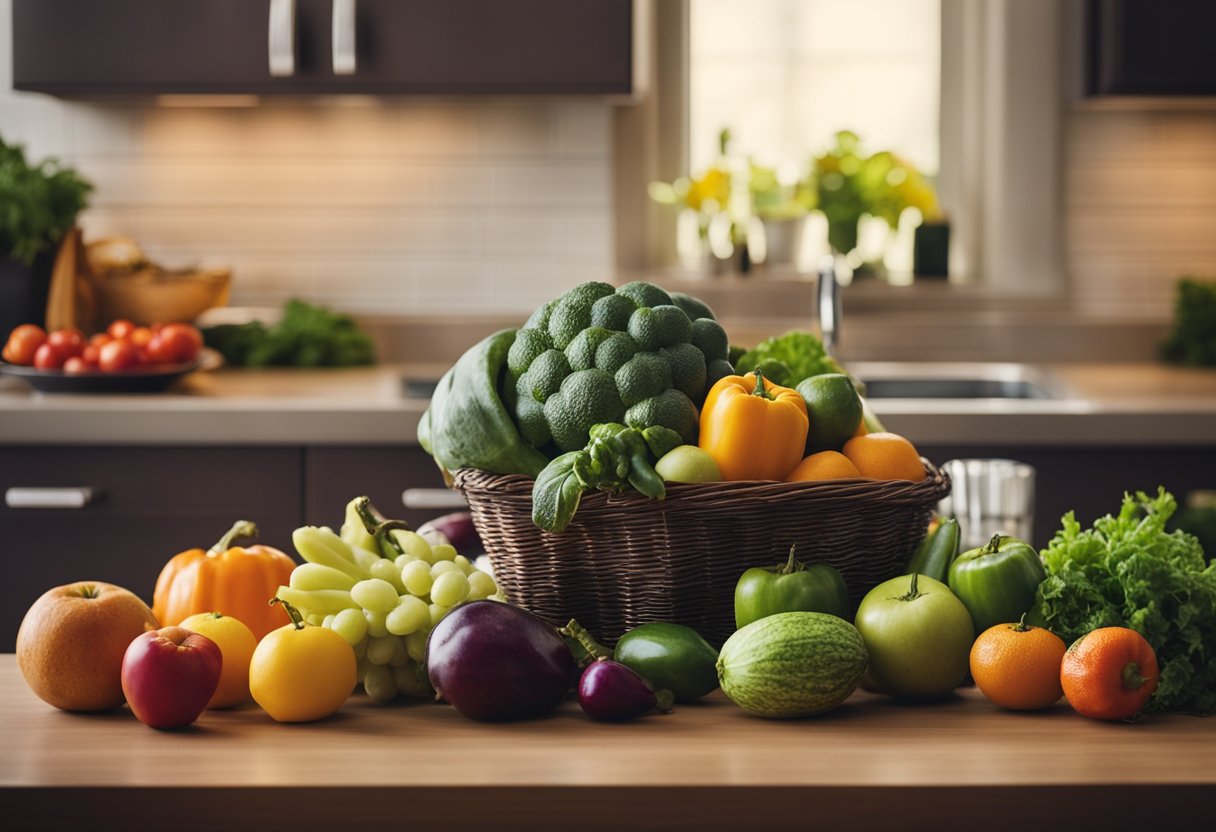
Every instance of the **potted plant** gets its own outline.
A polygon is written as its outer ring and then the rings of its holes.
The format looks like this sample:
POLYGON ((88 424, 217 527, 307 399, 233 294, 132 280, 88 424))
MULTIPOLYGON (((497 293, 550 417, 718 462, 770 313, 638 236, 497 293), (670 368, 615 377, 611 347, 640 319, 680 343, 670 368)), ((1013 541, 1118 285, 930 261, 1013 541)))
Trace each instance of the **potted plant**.
POLYGON ((76 218, 85 206, 92 185, 71 169, 49 159, 35 165, 27 161, 23 146, 8 143, 0 136, 0 335, 23 323, 43 323, 54 257, 64 236, 74 225, 76 218))
POLYGON ((858 247, 858 227, 863 216, 868 215, 885 221, 891 229, 896 229, 904 209, 917 208, 926 222, 939 221, 941 214, 935 192, 930 184, 910 162, 889 151, 866 154, 857 135, 849 131, 837 132, 835 147, 813 159, 806 186, 813 189, 818 208, 828 220, 828 241, 834 253, 847 258, 851 267, 860 265, 856 257, 850 257, 858 247))

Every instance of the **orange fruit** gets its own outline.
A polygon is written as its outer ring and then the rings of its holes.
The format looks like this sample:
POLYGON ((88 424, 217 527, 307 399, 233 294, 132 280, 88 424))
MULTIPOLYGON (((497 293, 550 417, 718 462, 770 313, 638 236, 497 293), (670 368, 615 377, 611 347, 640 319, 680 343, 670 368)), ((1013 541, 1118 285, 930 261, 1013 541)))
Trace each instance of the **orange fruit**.
POLYGON ((1021 623, 997 624, 981 633, 974 643, 970 653, 970 670, 977 687, 995 705, 1012 710, 1029 710, 1046 708, 1058 701, 1063 695, 1060 677, 1060 670, 1066 647, 1062 639, 1045 629, 1021 623))
POLYGON ((906 480, 917 482, 924 480, 926 476, 925 468, 914 445, 904 437, 888 432, 876 432, 854 437, 845 443, 843 453, 856 467, 863 477, 882 480, 906 480))
POLYGON ((250 700, 249 677, 250 662, 258 641, 251 630, 238 619, 215 612, 188 615, 179 626, 204 636, 215 642, 220 649, 222 658, 221 675, 217 688, 207 706, 211 709, 230 707, 250 700))
POLYGON ((1131 718, 1141 711, 1157 685, 1159 672, 1154 650, 1139 632, 1123 627, 1108 627, 1095 630, 1080 638, 1070 646, 1064 656, 1060 671, 1063 690, 1074 710, 1086 717, 1114 720, 1131 718))
POLYGON ((829 450, 813 454, 803 459, 786 478, 786 482, 814 481, 861 478, 861 474, 853 463, 841 453, 829 450))

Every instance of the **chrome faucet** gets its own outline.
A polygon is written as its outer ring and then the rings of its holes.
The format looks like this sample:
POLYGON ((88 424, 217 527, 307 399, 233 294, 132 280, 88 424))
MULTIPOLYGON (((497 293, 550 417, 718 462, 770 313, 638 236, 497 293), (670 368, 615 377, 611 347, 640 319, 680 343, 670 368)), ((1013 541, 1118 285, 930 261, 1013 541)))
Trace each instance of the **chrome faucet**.
POLYGON ((818 282, 817 307, 821 336, 825 350, 829 356, 833 355, 839 343, 841 324, 841 308, 838 283, 834 272, 834 259, 832 255, 825 255, 820 264, 818 282))

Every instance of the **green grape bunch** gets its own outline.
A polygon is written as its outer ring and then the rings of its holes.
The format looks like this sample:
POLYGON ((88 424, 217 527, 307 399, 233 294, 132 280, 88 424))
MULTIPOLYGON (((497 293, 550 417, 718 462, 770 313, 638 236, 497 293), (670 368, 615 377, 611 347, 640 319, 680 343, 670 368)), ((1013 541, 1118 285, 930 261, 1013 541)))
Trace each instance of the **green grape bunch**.
POLYGON ((455 606, 467 600, 501 599, 495 581, 447 542, 429 541, 398 520, 385 520, 364 496, 348 503, 345 520, 338 534, 328 527, 304 526, 293 532, 293 544, 304 562, 293 570, 288 586, 278 588, 276 596, 298 608, 309 624, 331 628, 353 647, 358 663, 358 677, 368 697, 378 702, 388 702, 400 696, 429 698, 434 694, 425 671, 425 648, 430 631, 455 606))

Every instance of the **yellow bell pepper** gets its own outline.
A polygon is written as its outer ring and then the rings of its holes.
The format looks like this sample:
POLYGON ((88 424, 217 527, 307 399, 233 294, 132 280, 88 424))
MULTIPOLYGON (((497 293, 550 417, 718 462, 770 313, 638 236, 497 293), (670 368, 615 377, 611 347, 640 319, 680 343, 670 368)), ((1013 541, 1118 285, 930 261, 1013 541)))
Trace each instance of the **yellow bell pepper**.
POLYGON ((701 412, 699 445, 717 462, 724 480, 783 480, 802 460, 809 424, 806 405, 798 391, 773 384, 759 371, 742 376, 732 375, 720 379, 709 391, 701 412))

